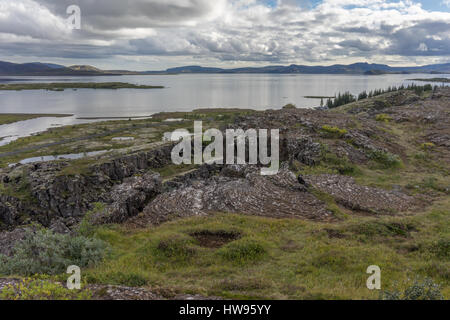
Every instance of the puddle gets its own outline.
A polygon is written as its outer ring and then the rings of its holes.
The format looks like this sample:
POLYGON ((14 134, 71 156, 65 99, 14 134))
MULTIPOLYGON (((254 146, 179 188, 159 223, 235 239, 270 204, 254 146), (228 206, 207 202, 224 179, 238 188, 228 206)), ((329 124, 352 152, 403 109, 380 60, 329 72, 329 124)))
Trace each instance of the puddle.
POLYGON ((111 150, 101 150, 103 151, 98 151, 82 153, 74 154, 55 155, 49 156, 34 157, 25 159, 17 163, 11 164, 8 166, 10 167, 14 166, 18 164, 26 164, 33 163, 46 162, 58 160, 73 160, 100 155, 104 154, 110 151, 111 150))
MULTIPOLYGON (((121 118, 78 118, 75 116, 69 116, 65 117, 43 117, 27 120, 15 122, 10 124, 0 125, 0 146, 4 146, 20 138, 31 136, 44 132, 51 128, 56 128, 65 126, 99 122, 108 120, 112 121, 117 120, 124 120, 121 118)), ((143 119, 145 118, 133 117, 130 119, 143 119)))
POLYGON ((111 139, 114 141, 133 141, 136 139, 133 137, 116 137, 111 139))
POLYGON ((238 239, 242 236, 239 232, 217 231, 212 231, 207 230, 203 231, 199 231, 191 234, 190 235, 198 241, 200 246, 207 248, 219 248, 229 243, 238 239))
POLYGON ((167 119, 166 119, 162 122, 181 122, 186 120, 182 118, 169 118, 167 119))
POLYGON ((68 125, 72 125, 96 122, 92 120, 79 120, 74 117, 76 116, 68 116, 59 118, 55 117, 42 117, 28 120, 20 121, 9 124, 0 125, 0 146, 6 145, 20 138, 34 135, 45 131, 51 128, 62 127, 68 125))

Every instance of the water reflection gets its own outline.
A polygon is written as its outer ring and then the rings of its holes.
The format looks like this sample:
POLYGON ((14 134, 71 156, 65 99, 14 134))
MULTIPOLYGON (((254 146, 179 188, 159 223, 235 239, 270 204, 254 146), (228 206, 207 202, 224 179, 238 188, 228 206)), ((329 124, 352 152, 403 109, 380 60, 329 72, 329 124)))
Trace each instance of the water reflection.
POLYGON ((55 155, 49 156, 44 156, 28 158, 20 161, 19 163, 11 164, 9 165, 10 167, 14 166, 18 164, 26 164, 33 163, 46 162, 58 160, 73 160, 100 155, 107 153, 110 150, 103 150, 101 151, 89 152, 74 154, 55 155))

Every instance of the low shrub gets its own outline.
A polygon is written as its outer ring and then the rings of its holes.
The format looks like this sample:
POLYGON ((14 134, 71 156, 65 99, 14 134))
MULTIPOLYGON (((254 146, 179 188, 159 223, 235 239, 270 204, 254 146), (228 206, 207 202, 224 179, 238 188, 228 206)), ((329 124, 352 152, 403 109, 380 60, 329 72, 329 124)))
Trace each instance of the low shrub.
POLYGON ((87 238, 82 236, 74 237, 68 235, 56 234, 49 230, 39 230, 34 232, 29 230, 24 238, 14 249, 12 257, 1 257, 0 262, 0 273, 10 275, 22 275, 27 276, 37 274, 43 274, 54 275, 66 272, 67 267, 71 265, 76 265, 82 268, 97 264, 103 259, 107 251, 106 244, 100 240, 87 238))
POLYGON ((428 151, 433 149, 437 146, 434 143, 428 142, 426 143, 421 144, 421 149, 426 150, 424 151, 428 151))
POLYGON ((324 125, 322 128, 322 131, 328 135, 333 137, 337 137, 340 138, 347 134, 349 132, 345 129, 342 129, 338 127, 333 127, 328 125, 324 125))
POLYGON ((90 291, 85 289, 81 290, 70 290, 58 283, 48 281, 29 278, 24 279, 8 285, 0 291, 0 300, 88 300, 92 298, 92 294, 90 291))
POLYGON ((389 115, 385 114, 378 114, 376 117, 376 121, 381 122, 390 123, 388 122, 392 121, 392 119, 389 115))
POLYGON ((347 157, 340 157, 333 153, 329 152, 325 150, 325 151, 322 152, 322 156, 321 158, 322 164, 342 175, 352 175, 358 173, 358 169, 356 165, 352 164, 348 159, 347 157))
POLYGON ((381 293, 380 299, 385 300, 443 300, 444 298, 441 292, 441 288, 439 284, 434 283, 432 279, 428 278, 422 280, 416 279, 411 286, 407 287, 402 293, 397 289, 393 291, 385 291, 381 293))
POLYGON ((374 150, 376 151, 371 151, 368 156, 372 160, 376 162, 381 165, 383 169, 395 168, 399 167, 403 164, 402 163, 401 159, 396 155, 385 151, 379 150, 374 150))

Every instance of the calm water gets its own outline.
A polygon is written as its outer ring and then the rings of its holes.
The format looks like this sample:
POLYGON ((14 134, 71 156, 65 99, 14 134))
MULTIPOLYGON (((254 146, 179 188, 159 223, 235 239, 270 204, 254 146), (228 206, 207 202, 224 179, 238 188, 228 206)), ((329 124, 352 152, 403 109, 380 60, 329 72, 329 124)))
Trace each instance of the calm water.
POLYGON ((0 142, 4 144, 21 136, 43 131, 50 127, 86 122, 77 117, 127 117, 146 116, 163 111, 188 111, 199 108, 225 107, 250 108, 259 110, 280 108, 288 103, 292 103, 302 108, 317 107, 321 100, 304 98, 304 96, 333 96, 339 92, 349 91, 355 95, 363 91, 384 88, 391 86, 412 83, 406 79, 417 78, 446 77, 446 75, 426 75, 422 74, 369 76, 355 75, 275 75, 259 74, 255 75, 241 74, 218 75, 202 74, 191 74, 187 75, 137 76, 103 77, 8 77, 1 82, 27 83, 36 82, 102 82, 117 81, 150 85, 164 85, 166 89, 142 90, 131 89, 109 90, 92 90, 88 89, 68 90, 63 92, 41 91, 0 91, 0 113, 54 113, 75 114, 71 118, 47 118, 0 126, 0 137, 10 137, 0 142))

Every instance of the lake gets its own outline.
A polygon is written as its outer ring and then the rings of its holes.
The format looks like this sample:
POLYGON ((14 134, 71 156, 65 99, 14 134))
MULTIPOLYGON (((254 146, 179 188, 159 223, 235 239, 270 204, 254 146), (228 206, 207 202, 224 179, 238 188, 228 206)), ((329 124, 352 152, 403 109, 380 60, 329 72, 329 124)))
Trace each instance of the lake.
POLYGON ((249 108, 258 110, 277 109, 291 102, 301 109, 320 106, 320 99, 308 99, 304 96, 333 96, 339 92, 350 91, 354 96, 365 90, 371 90, 412 83, 406 79, 444 77, 448 75, 420 74, 367 76, 361 75, 251 74, 185 74, 181 75, 119 76, 91 77, 8 77, 0 78, 0 83, 61 82, 106 82, 117 81, 143 85, 164 85, 164 89, 139 90, 133 89, 107 90, 78 89, 61 92, 47 91, 0 91, 0 113, 42 113, 75 114, 71 118, 46 118, 30 120, 14 124, 0 126, 0 137, 9 137, 0 142, 0 146, 21 137, 48 129, 46 128, 88 122, 76 118, 85 117, 132 117, 147 116, 164 111, 189 111, 199 108, 249 108))

